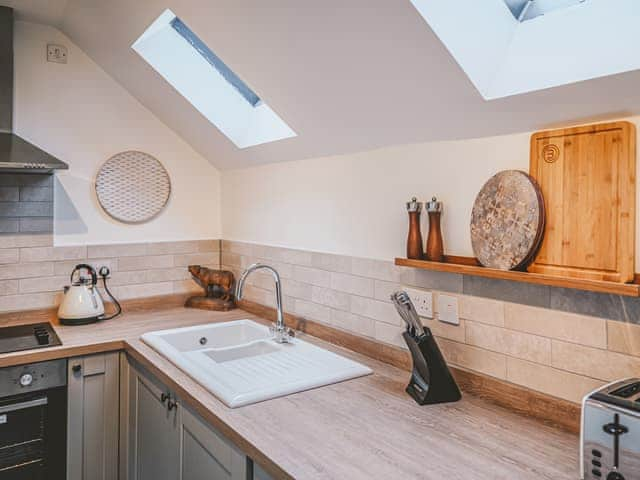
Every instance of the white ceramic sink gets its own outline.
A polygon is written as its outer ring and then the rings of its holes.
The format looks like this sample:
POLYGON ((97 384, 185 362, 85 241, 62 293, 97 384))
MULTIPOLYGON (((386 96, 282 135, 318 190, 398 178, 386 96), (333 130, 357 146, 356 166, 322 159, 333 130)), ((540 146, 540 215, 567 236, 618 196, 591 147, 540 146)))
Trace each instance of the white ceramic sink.
POLYGON ((142 340, 167 358, 232 408, 257 402, 366 375, 373 372, 368 367, 298 339, 288 344, 280 344, 273 341, 268 328, 250 320, 239 320, 231 322, 218 323, 151 332, 143 335, 142 340))

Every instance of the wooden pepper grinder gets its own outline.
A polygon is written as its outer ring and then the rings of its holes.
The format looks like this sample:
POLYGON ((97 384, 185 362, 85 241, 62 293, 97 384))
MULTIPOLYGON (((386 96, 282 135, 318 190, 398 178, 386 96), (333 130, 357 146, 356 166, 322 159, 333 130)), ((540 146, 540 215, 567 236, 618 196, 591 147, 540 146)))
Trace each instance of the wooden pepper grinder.
POLYGON ((422 238, 420 224, 420 218, 422 206, 422 202, 417 202, 416 197, 414 197, 406 204, 409 217, 409 229, 407 241, 407 258, 412 259, 423 259, 423 255, 422 238))
POLYGON ((429 218, 429 230, 426 247, 426 260, 437 262, 442 262, 444 258, 443 239, 441 229, 441 224, 442 202, 437 201, 435 195, 430 202, 425 203, 429 218))

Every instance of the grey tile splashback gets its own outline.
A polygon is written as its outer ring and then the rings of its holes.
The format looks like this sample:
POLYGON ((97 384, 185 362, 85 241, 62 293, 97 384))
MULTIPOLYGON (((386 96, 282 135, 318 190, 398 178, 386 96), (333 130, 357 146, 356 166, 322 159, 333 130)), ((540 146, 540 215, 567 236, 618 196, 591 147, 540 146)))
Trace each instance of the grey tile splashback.
POLYGON ((463 293, 464 287, 464 280, 462 275, 453 273, 429 271, 426 270, 412 269, 413 271, 404 274, 402 280, 406 284, 426 289, 439 290, 457 293, 463 293))
POLYGON ((53 187, 53 175, 49 174, 38 174, 0 173, 0 186, 19 187, 27 186, 40 187, 53 187))
POLYGON ((53 202, 53 188, 48 187, 24 186, 19 188, 19 201, 24 202, 53 202))
POLYGON ((502 280, 485 279, 478 277, 465 276, 463 293, 465 294, 532 306, 547 308, 555 310, 597 317, 636 324, 640 324, 640 299, 632 297, 570 289, 536 285, 502 280))
POLYGON ((640 324, 640 299, 636 298, 595 292, 528 284, 524 283, 465 276, 463 292, 465 294, 533 306, 631 323, 640 324))
POLYGON ((6 186, 2 186, 0 189, 0 202, 15 202, 19 201, 19 187, 16 186, 12 187, 6 186))
POLYGON ((550 287, 504 280, 491 279, 465 275, 463 282, 463 293, 469 295, 488 298, 522 304, 541 307, 549 307, 550 303, 550 287))
POLYGON ((19 201, 17 202, 0 202, 0 217, 51 217, 53 214, 53 202, 29 202, 19 201))
POLYGON ((18 219, 19 225, 19 233, 53 233, 53 217, 25 217, 18 219))
POLYGON ((49 233, 53 231, 53 175, 47 174, 12 174, 0 173, 0 234, 13 233, 49 233))
POLYGON ((0 234, 13 233, 18 233, 20 226, 20 220, 16 218, 0 218, 0 234))
POLYGON ((636 298, 616 295, 582 291, 559 288, 551 290, 550 308, 570 312, 578 313, 632 323, 640 324, 640 299, 636 298))

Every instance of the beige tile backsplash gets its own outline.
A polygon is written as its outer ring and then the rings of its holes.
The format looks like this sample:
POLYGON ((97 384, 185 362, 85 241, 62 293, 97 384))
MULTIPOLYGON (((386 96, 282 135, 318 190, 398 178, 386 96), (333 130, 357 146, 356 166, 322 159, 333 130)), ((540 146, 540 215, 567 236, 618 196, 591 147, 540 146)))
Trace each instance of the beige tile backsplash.
POLYGON ((503 327, 505 323, 505 306, 504 302, 497 301, 478 297, 459 295, 459 315, 463 318, 493 325, 503 327))
POLYGON ((479 347, 488 350, 546 365, 551 364, 551 339, 539 336, 484 324, 471 321, 467 321, 465 325, 465 333, 466 331, 465 343, 479 347))
MULTIPOLYGON (((424 320, 436 336, 444 355, 451 364, 520 385, 547 394, 578 403, 585 393, 611 380, 629 375, 640 376, 640 326, 588 316, 516 304, 480 297, 451 293, 449 288, 441 287, 459 300, 460 325, 456 326, 429 319, 424 320)), ((257 245, 222 240, 222 268, 228 268, 238 274, 251 263, 258 261, 273 265, 283 277, 284 306, 289 312, 382 342, 406 348, 402 336, 402 322, 389 300, 390 293, 405 285, 438 293, 438 281, 443 280, 449 286, 460 280, 452 277, 434 279, 429 273, 395 266, 391 262, 257 245)), ((256 274, 248 279, 250 285, 246 292, 246 299, 273 306, 273 279, 256 274)))
POLYGON ((439 338, 438 342, 446 359, 453 364, 491 376, 502 379, 506 379, 506 365, 507 357, 501 354, 480 348, 442 338, 439 338))
POLYGON ((569 343, 553 339, 552 351, 553 366, 575 373, 606 381, 612 381, 624 377, 637 376, 640 371, 640 357, 636 357, 606 350, 593 348, 581 345, 569 343))
MULTIPOLYGON (((118 298, 127 299, 200 290, 185 268, 192 263, 231 269, 238 276, 244 268, 256 261, 268 263, 277 269, 283 279, 284 306, 288 312, 382 342, 406 348, 402 337, 403 323, 389 300, 389 294, 405 285, 432 291, 437 296, 439 286, 458 299, 461 325, 450 325, 432 319, 424 320, 437 337, 444 355, 451 364, 577 403, 586 392, 613 379, 640 374, 640 325, 528 306, 450 292, 460 279, 454 276, 435 277, 426 272, 395 266, 391 262, 228 241, 210 240, 71 247, 53 247, 52 235, 0 235, 0 312, 54 307, 74 265, 85 262, 98 266, 107 265, 111 270, 111 287, 118 298)), ((249 277, 245 294, 247 299, 274 307, 273 280, 270 275, 257 273, 249 277)))
POLYGON ((510 382, 544 393, 570 401, 579 403, 584 395, 594 389, 600 386, 605 382, 586 376, 574 374, 562 369, 558 369, 542 365, 513 357, 507 357, 507 375, 506 379, 510 382))
POLYGON ((69 284, 69 276, 74 266, 79 263, 88 263, 97 268, 106 264, 112 272, 109 281, 112 291, 119 300, 196 291, 200 289, 188 274, 186 265, 196 263, 218 268, 220 256, 220 240, 208 240, 110 245, 54 247, 52 234, 22 235, 0 235, 0 312, 7 312, 52 307, 59 303, 63 286, 69 284))
POLYGON ((608 333, 608 348, 610 350, 631 355, 640 356, 640 325, 636 325, 632 324, 609 320, 607 323, 608 333))
POLYGON ((570 313, 559 312, 542 308, 506 303, 505 308, 505 327, 511 329, 538 335, 560 339, 570 342, 602 348, 607 348, 607 333, 606 322, 602 319, 570 313))
POLYGON ((454 325, 447 323, 438 321, 434 319, 423 319, 423 324, 429 328, 435 336, 455 341, 459 343, 466 343, 466 326, 467 320, 460 318, 460 325, 454 325))

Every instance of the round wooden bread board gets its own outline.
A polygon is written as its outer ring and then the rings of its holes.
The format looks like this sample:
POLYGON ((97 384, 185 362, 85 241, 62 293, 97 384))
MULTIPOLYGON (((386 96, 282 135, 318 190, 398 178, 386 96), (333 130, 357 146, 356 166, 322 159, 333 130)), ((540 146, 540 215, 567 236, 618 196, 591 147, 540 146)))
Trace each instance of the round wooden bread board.
POLYGON ((472 248, 477 259, 483 266, 503 270, 517 270, 525 268, 533 259, 541 243, 544 232, 545 220, 544 203, 540 189, 535 181, 526 173, 515 169, 500 172, 487 181, 478 194, 473 207, 470 225, 472 248))

